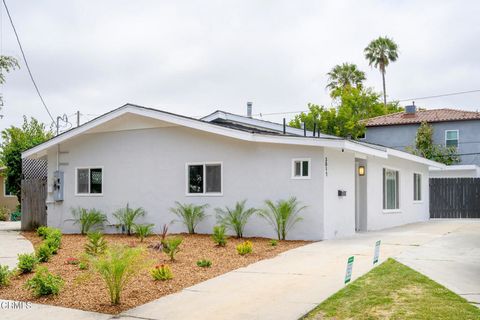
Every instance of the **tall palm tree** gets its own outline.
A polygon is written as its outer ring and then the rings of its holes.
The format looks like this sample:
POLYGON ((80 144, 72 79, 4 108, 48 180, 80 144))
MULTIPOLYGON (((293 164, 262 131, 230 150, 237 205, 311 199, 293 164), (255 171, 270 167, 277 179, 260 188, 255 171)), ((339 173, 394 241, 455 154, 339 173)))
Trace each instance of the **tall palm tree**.
POLYGON ((370 42, 370 44, 364 49, 365 57, 368 61, 369 65, 379 69, 382 75, 383 87, 384 104, 387 105, 386 96, 386 91, 385 78, 386 68, 390 62, 395 62, 398 57, 398 45, 391 39, 385 36, 386 37, 380 37, 370 42))
POLYGON ((361 88, 364 80, 366 79, 364 72, 358 69, 357 65, 350 63, 342 63, 344 64, 334 66, 331 71, 327 73, 328 77, 329 77, 328 82, 329 81, 326 87, 333 92, 338 89, 342 89, 348 87, 352 87, 361 88))

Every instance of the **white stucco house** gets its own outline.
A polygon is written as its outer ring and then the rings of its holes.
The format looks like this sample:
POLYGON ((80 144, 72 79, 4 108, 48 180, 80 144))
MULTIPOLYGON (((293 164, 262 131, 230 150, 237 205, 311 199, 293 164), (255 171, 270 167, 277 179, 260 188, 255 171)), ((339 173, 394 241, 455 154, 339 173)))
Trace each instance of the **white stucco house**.
MULTIPOLYGON (((277 200, 295 196, 306 208, 302 213, 303 220, 292 229, 287 238, 315 240, 349 236, 356 232, 380 229, 429 219, 429 167, 443 168, 441 164, 397 150, 311 132, 253 118, 217 111, 201 119, 191 118, 154 109, 127 104, 24 152, 22 158, 42 158, 48 160, 48 178, 47 217, 48 225, 61 228, 65 233, 78 233, 79 229, 73 222, 71 208, 79 207, 100 209, 107 214, 110 221, 116 223, 111 213, 129 203, 133 207, 142 207, 148 212, 144 222, 154 223, 157 232, 164 223, 169 223, 176 218, 168 209, 177 201, 185 203, 209 204, 209 217, 198 226, 199 233, 210 233, 215 224, 214 207, 233 206, 236 201, 247 199, 247 206, 262 208, 266 199, 277 200)), ((274 237, 273 229, 260 217, 252 217, 246 227, 246 236, 274 237)), ((169 227, 171 232, 180 232, 185 230, 181 223, 175 223, 169 227)), ((107 232, 116 232, 112 226, 107 232)))

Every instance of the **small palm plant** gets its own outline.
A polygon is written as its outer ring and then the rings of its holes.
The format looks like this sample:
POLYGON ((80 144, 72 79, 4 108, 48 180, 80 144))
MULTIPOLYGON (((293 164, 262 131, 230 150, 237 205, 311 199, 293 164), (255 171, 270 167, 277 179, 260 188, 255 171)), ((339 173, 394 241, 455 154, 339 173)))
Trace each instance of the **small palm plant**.
POLYGON ((113 214, 116 219, 118 220, 119 224, 123 226, 127 235, 131 235, 135 224, 137 219, 146 215, 146 211, 142 208, 141 207, 134 209, 129 207, 129 204, 127 203, 126 207, 118 210, 113 214))
POLYGON ((300 204, 295 197, 291 197, 290 199, 286 200, 280 200, 275 203, 269 200, 264 201, 267 207, 257 213, 268 222, 274 229, 277 234, 278 240, 285 240, 288 232, 296 223, 303 219, 299 216, 300 211, 306 208, 305 206, 300 207, 300 204))
POLYGON ((102 233, 98 232, 94 232, 92 233, 88 233, 87 238, 88 236, 88 242, 86 243, 84 247, 87 254, 93 256, 97 256, 102 254, 106 251, 107 247, 107 243, 102 233))
POLYGON ((175 202, 176 206, 175 208, 170 208, 171 212, 181 219, 183 223, 187 228, 190 234, 195 234, 195 229, 199 222, 203 220, 206 217, 205 210, 208 206, 208 204, 201 205, 187 204, 182 204, 178 202, 175 202))
POLYGON ((254 208, 245 209, 246 200, 241 201, 236 203, 234 208, 225 207, 225 209, 219 208, 215 208, 216 214, 217 222, 222 225, 234 232, 238 238, 242 238, 245 226, 249 218, 258 210, 254 208))
POLYGON ((106 215, 100 211, 95 209, 88 210, 84 208, 79 207, 72 209, 72 213, 75 220, 74 224, 80 224, 81 230, 80 230, 82 235, 86 234, 94 229, 103 229, 104 223, 108 222, 106 215))
POLYGON ((145 238, 152 234, 152 230, 154 226, 154 224, 138 224, 134 225, 134 231, 137 236, 140 240, 140 242, 143 242, 145 238))

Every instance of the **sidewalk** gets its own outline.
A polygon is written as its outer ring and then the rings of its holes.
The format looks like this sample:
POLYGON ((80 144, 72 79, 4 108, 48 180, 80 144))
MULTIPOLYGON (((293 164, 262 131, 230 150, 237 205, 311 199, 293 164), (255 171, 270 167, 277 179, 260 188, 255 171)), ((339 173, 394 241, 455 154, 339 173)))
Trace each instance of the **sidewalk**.
POLYGON ((0 222, 0 265, 8 265, 11 270, 16 266, 17 262, 17 255, 21 253, 30 253, 34 251, 32 244, 22 236, 19 234, 20 226, 20 221, 12 222, 9 221, 5 222, 0 222))

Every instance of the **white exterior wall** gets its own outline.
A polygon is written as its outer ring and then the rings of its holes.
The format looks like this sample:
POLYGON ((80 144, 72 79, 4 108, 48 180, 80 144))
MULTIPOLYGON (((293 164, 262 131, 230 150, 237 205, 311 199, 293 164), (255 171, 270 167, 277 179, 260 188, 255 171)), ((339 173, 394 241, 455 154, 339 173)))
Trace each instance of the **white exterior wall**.
MULTIPOLYGON (((64 201, 53 203, 51 193, 48 194, 48 225, 61 228, 66 233, 77 233, 80 227, 73 225, 71 208, 79 207, 100 209, 107 214, 110 223, 117 223, 111 213, 129 203, 131 207, 143 207, 147 212, 144 222, 155 223, 155 231, 159 231, 162 225, 177 218, 168 210, 177 201, 184 203, 210 204, 207 211, 210 216, 197 227, 199 233, 210 233, 215 222, 214 207, 233 206, 236 201, 247 199, 247 206, 261 208, 265 199, 278 200, 296 196, 301 203, 308 206, 301 214, 304 219, 289 232, 288 239, 323 239, 323 148, 313 147, 245 142, 181 127, 160 128, 88 134, 75 137, 60 146, 60 170, 64 171, 64 201), (223 196, 186 196, 186 162, 208 162, 223 161, 223 196), (75 196, 75 167, 103 166, 103 196, 75 196), (292 158, 311 158, 311 179, 291 180, 292 158)), ((275 237, 273 230, 264 220, 254 216, 246 226, 245 236, 275 237)), ((50 148, 48 152, 48 184, 51 191, 53 173, 57 164, 57 148, 50 148)), ((179 221, 170 226, 170 232, 183 232, 187 230, 179 221)), ((112 226, 107 232, 116 232, 112 226)))
POLYGON ((393 157, 387 159, 383 159, 372 157, 368 157, 366 171, 368 193, 367 191, 367 230, 375 230, 421 221, 425 221, 429 219, 429 175, 428 166, 405 160, 393 157), (385 212, 383 209, 383 167, 394 169, 399 171, 399 210, 394 212, 385 212), (422 182, 421 186, 422 194, 422 201, 414 203, 413 196, 414 198, 413 173, 422 173, 422 182))
POLYGON ((355 160, 354 153, 331 149, 325 149, 324 153, 327 160, 327 164, 324 183, 325 195, 325 238, 329 239, 350 236, 355 233, 355 160), (346 196, 338 197, 338 190, 342 190, 346 191, 346 196))
POLYGON ((444 169, 440 170, 441 169, 430 170, 430 177, 433 178, 476 178, 480 177, 480 167, 475 165, 467 166, 457 165, 455 166, 448 166, 444 169), (463 166, 466 169, 462 169, 463 166))

